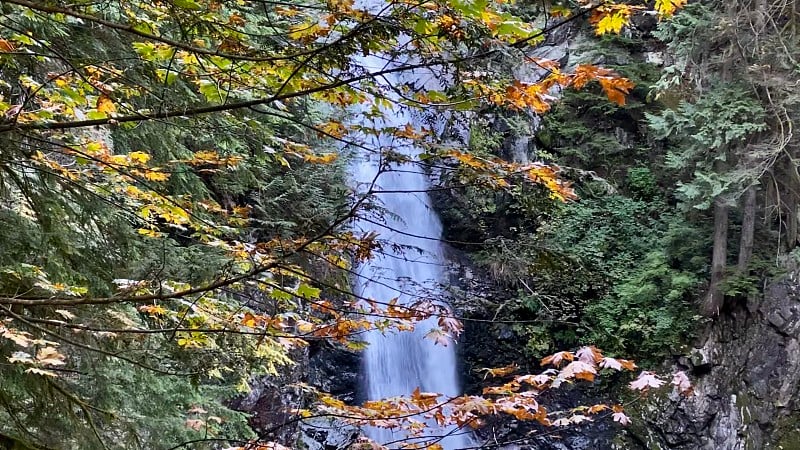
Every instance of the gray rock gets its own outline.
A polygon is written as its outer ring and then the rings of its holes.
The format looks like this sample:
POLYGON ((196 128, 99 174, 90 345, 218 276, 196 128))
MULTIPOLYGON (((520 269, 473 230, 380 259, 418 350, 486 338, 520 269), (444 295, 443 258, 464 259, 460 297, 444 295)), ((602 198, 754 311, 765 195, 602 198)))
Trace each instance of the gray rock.
POLYGON ((787 278, 768 287, 763 297, 745 305, 739 305, 710 324, 705 342, 680 361, 693 373, 696 379, 693 396, 687 398, 676 396, 652 400, 640 411, 644 424, 632 430, 635 438, 626 440, 627 448, 732 450, 781 448, 800 449, 800 396, 797 391, 800 380, 800 317, 797 310, 800 302, 796 283, 787 278))
POLYGON ((358 439, 360 434, 358 429, 331 418, 318 418, 304 422, 300 427, 300 432, 296 448, 307 450, 345 450, 351 447, 358 439))

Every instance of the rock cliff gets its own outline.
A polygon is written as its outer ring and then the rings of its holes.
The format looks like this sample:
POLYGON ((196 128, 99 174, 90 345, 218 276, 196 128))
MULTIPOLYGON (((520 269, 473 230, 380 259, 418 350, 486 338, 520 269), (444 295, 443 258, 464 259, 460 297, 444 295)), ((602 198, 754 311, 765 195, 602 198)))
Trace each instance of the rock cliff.
POLYGON ((800 405, 797 387, 800 380, 800 288, 795 275, 769 285, 762 296, 733 305, 709 326, 701 343, 687 357, 679 358, 679 366, 690 371, 696 379, 693 396, 686 398, 673 396, 654 399, 641 409, 640 426, 631 429, 622 448, 743 450, 772 448, 800 449, 800 405))

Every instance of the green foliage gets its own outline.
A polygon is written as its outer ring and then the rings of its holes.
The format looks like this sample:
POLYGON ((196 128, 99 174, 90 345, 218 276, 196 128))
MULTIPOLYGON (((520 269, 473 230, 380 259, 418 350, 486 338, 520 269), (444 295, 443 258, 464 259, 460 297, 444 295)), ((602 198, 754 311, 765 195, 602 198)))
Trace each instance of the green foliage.
POLYGON ((642 41, 608 36, 600 44, 586 43, 580 45, 579 57, 590 59, 603 56, 618 64, 617 69, 640 84, 625 106, 599 101, 599 91, 566 91, 551 113, 545 116, 536 137, 542 150, 560 164, 578 168, 580 201, 567 205, 554 214, 541 216, 533 233, 486 241, 490 248, 476 257, 494 276, 515 291, 505 310, 511 318, 543 321, 538 325, 517 325, 515 331, 527 341, 525 349, 532 356, 538 357, 549 351, 580 343, 591 343, 616 353, 655 363, 687 342, 696 323, 693 301, 704 280, 709 246, 705 227, 694 225, 674 209, 670 195, 675 184, 674 173, 663 170, 664 152, 652 143, 651 132, 645 126, 645 117, 654 116, 660 105, 648 103, 648 84, 658 80, 659 72, 654 65, 631 61, 631 52, 642 51, 642 41))
POLYGON ((636 267, 625 276, 604 296, 586 307, 586 315, 592 339, 603 343, 611 351, 622 354, 637 353, 650 362, 657 363, 660 356, 681 350, 695 329, 697 318, 694 312, 693 301, 703 280, 704 267, 691 261, 704 253, 709 245, 704 231, 673 220, 668 228, 653 245, 653 250, 646 253, 637 262, 636 267))
POLYGON ((653 157, 653 149, 643 136, 641 122, 644 112, 654 108, 646 102, 648 84, 658 78, 657 66, 632 60, 631 51, 640 51, 643 44, 640 40, 631 40, 616 36, 606 36, 599 43, 591 41, 579 41, 577 57, 579 61, 594 61, 598 58, 604 58, 617 71, 637 84, 624 106, 602 100, 602 94, 599 90, 565 91, 551 112, 543 117, 540 129, 536 133, 537 142, 543 151, 552 156, 559 164, 594 172, 616 185, 623 185, 626 174, 626 168, 632 165, 649 163, 653 157))
MULTIPOLYGON (((49 340, 63 343, 59 348, 68 358, 68 369, 51 376, 26 372, 24 366, 6 363, 7 356, 22 350, 35 356, 46 344, 30 348, 16 347, 0 337, 0 437, 9 436, 35 448, 127 449, 134 448, 165 449, 184 442, 206 438, 247 440, 256 437, 247 425, 248 416, 224 406, 246 389, 250 378, 276 373, 276 365, 291 363, 284 348, 265 333, 257 345, 241 334, 166 332, 144 333, 174 326, 203 329, 216 326, 196 310, 199 306, 229 318, 240 312, 242 305, 232 292, 213 299, 202 297, 159 304, 180 312, 181 321, 171 322, 156 314, 147 314, 127 304, 57 308, 41 306, 17 310, 27 320, 57 320, 46 332, 32 324, 14 324, 49 340), (90 330, 61 327, 57 323, 79 323, 90 330)), ((231 257, 225 249, 206 245, 187 227, 164 225, 165 237, 157 240, 140 233, 140 207, 100 173, 74 181, 59 172, 38 169, 25 156, 33 148, 53 151, 58 162, 69 167, 89 166, 87 162, 64 153, 54 144, 29 147, 11 139, 0 142, 0 223, 0 295, 113 296, 129 280, 156 280, 166 290, 209 283, 232 272, 231 257), (20 164, 6 164, 17 157, 20 164)), ((260 113, 213 115, 117 126, 84 134, 45 135, 54 142, 79 143, 88 139, 108 142, 116 156, 145 152, 152 164, 172 168, 167 182, 135 181, 139 189, 149 189, 160 198, 187 199, 225 207, 248 206, 250 220, 238 229, 222 228, 245 241, 258 234, 267 239, 278 236, 290 239, 321 231, 346 208, 342 163, 326 165, 309 164, 300 157, 286 159, 277 140, 290 138, 313 145, 320 152, 332 145, 295 123, 298 117, 319 121, 324 117, 311 102, 297 103, 280 118, 260 113), (193 159, 196 152, 213 149, 221 157, 247 158, 233 168, 175 162, 193 159)), ((147 95, 130 101, 140 107, 167 104, 180 108, 200 100, 188 82, 155 83, 143 66, 125 66, 133 57, 126 37, 85 27, 58 26, 52 22, 17 17, 42 37, 65 43, 65 30, 71 30, 64 56, 96 61, 119 60, 127 81, 147 87, 147 95)), ((42 77, 44 68, 24 58, 4 66, 4 80, 26 72, 42 77)), ((198 207, 190 213, 199 221, 216 221, 215 215, 198 207)), ((197 449, 220 448, 220 440, 194 444, 197 449)), ((0 335, 9 315, 0 311, 0 335)), ((268 298, 263 300, 263 308, 275 307, 268 298)))
POLYGON ((738 86, 721 86, 709 91, 692 103, 683 101, 674 109, 666 109, 658 115, 648 114, 647 120, 655 138, 670 140, 671 146, 665 160, 666 167, 672 169, 688 178, 678 186, 677 192, 681 201, 698 209, 707 209, 716 197, 741 191, 761 174, 758 170, 736 170, 737 153, 749 137, 766 129, 766 125, 763 107, 751 94, 738 86), (728 171, 719 169, 728 166, 728 171))
POLYGON ((536 356, 560 347, 586 341, 621 354, 654 360, 680 346, 690 334, 694 321, 692 297, 699 285, 704 268, 704 253, 708 244, 701 231, 681 224, 680 217, 664 213, 669 208, 660 200, 652 197, 656 189, 648 169, 631 170, 632 195, 649 196, 648 201, 617 195, 586 199, 566 206, 534 235, 525 235, 516 240, 501 239, 489 241, 490 249, 478 255, 478 261, 490 270, 495 278, 519 289, 509 310, 513 317, 527 319, 538 318, 548 325, 519 326, 518 333, 528 339, 526 349, 536 356))
POLYGON ((625 187, 630 196, 634 198, 646 201, 651 200, 655 200, 660 193, 655 176, 648 167, 633 167, 628 169, 625 187))
MULTIPOLYGON (((78 370, 93 372, 92 381, 85 380, 77 373, 68 391, 57 382, 16 371, 5 371, 0 386, 0 401, 5 406, 0 412, 0 418, 6 425, 4 432, 18 436, 33 446, 47 448, 117 449, 142 448, 165 449, 181 443, 205 437, 255 437, 247 426, 247 415, 223 407, 218 400, 230 396, 231 391, 207 385, 199 386, 182 377, 165 377, 112 360, 94 358, 78 370), (196 423, 196 429, 186 425, 189 420, 203 420, 196 423), (76 427, 75 423, 90 422, 88 427, 76 427)), ((211 442, 193 448, 216 448, 211 442)))

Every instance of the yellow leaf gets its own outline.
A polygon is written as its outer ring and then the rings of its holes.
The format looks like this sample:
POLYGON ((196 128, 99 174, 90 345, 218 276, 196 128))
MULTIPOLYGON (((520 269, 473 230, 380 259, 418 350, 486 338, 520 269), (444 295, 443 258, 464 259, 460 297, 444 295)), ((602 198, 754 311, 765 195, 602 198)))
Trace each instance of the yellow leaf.
POLYGON ((311 163, 325 164, 329 164, 336 160, 338 156, 336 153, 328 153, 321 155, 314 155, 312 154, 304 155, 304 160, 311 163))
POLYGON ((154 238, 159 237, 163 234, 155 230, 146 228, 140 228, 137 230, 139 234, 150 237, 154 238))
POLYGON ((622 4, 614 4, 601 7, 596 10, 589 20, 595 27, 595 34, 600 35, 608 33, 620 33, 623 27, 627 25, 633 12, 633 7, 622 4))
POLYGON ((313 324, 309 322, 300 320, 302 321, 298 321, 297 326, 297 330, 301 333, 307 333, 311 332, 314 328, 313 324))
POLYGON ((130 160, 141 164, 145 164, 151 159, 150 155, 144 152, 139 151, 136 151, 129 153, 128 156, 130 160))
POLYGON ((340 122, 335 121, 331 121, 323 124, 318 127, 321 131, 335 138, 342 138, 346 134, 347 130, 345 126, 340 122))
POLYGON ((288 35, 291 39, 297 40, 308 41, 312 40, 317 37, 327 35, 330 30, 322 27, 317 23, 303 23, 290 27, 288 35))
POLYGON ((623 15, 619 13, 605 15, 601 20, 599 20, 596 26, 596 35, 602 35, 611 32, 619 34, 626 23, 626 19, 623 15))
POLYGON ((169 179, 169 173, 162 172, 158 169, 152 169, 146 171, 144 175, 147 180, 152 181, 165 181, 169 179))
POLYGON ((320 399, 325 405, 340 409, 344 408, 345 406, 344 402, 342 401, 326 395, 320 398, 320 399))
POLYGON ((101 94, 98 98, 96 103, 96 107, 97 111, 104 113, 108 113, 115 112, 116 108, 112 100, 105 94, 101 94))
POLYGON ((673 15, 676 10, 686 4, 687 0, 656 0, 655 7, 658 13, 661 18, 665 17, 669 17, 673 15))
POLYGON ((256 317, 252 314, 248 312, 246 312, 241 322, 241 324, 247 327, 253 328, 257 326, 258 322, 256 317))
POLYGON ((141 311, 147 313, 151 316, 166 315, 168 310, 158 305, 144 305, 137 308, 141 311))
POLYGON ((99 155, 107 152, 107 146, 101 142, 93 141, 86 144, 85 149, 86 152, 91 155, 99 155))

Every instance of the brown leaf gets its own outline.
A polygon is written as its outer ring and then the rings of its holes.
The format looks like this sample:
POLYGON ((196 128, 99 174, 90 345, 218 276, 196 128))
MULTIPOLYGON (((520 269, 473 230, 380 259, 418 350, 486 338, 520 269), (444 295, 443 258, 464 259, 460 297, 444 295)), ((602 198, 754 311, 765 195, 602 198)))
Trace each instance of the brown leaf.
POLYGON ((566 351, 562 351, 546 357, 541 360, 541 365, 547 365, 551 364, 557 367, 564 361, 572 361, 575 356, 573 353, 566 351))
POLYGON ((185 422, 185 426, 193 430, 198 431, 199 431, 204 428, 205 424, 206 424, 205 421, 198 419, 187 419, 185 422))
POLYGON ((61 354, 53 347, 48 346, 40 349, 37 353, 36 357, 37 361, 41 364, 48 365, 65 365, 65 356, 61 354))
POLYGON ((15 51, 15 48, 13 44, 9 41, 5 39, 0 39, 0 52, 11 52, 15 51))

